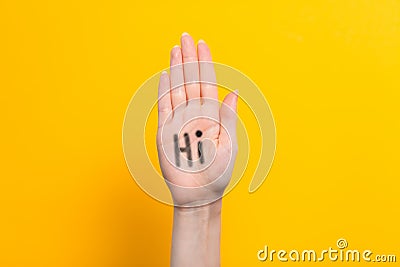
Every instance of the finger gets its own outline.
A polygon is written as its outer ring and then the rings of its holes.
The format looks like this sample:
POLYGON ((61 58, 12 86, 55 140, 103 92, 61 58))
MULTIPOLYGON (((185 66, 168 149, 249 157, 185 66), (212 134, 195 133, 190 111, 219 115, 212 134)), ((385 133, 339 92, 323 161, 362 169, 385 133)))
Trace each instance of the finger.
POLYGON ((160 77, 158 91, 158 126, 160 129, 170 115, 172 111, 172 108, 170 94, 170 84, 169 77, 167 72, 163 71, 160 77))
POLYGON ((220 112, 220 121, 222 128, 226 130, 220 129, 220 133, 219 137, 220 141, 225 142, 231 142, 235 143, 236 137, 237 108, 238 96, 237 91, 228 94, 224 99, 221 105, 220 112))
POLYGON ((186 93, 188 101, 195 99, 200 99, 200 86, 198 82, 199 80, 199 76, 198 61, 196 49, 194 42, 191 36, 186 33, 183 33, 181 39, 182 54, 183 60, 184 66, 183 66, 185 85, 186 93))
POLYGON ((216 84, 216 77, 211 55, 210 50, 207 44, 203 40, 199 40, 197 47, 199 64, 200 84, 200 96, 206 98, 210 98, 214 100, 218 100, 218 92, 216 84))
POLYGON ((180 105, 186 102, 186 94, 184 86, 184 78, 182 60, 182 55, 181 48, 177 45, 172 48, 170 58, 170 78, 171 92, 171 96, 172 108, 174 109, 180 105))

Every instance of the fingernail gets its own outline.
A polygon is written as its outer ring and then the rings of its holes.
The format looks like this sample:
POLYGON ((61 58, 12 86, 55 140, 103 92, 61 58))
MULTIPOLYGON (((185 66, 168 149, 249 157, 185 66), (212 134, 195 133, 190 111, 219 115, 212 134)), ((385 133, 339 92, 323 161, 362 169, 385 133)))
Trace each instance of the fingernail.
POLYGON ((235 91, 234 89, 234 93, 237 97, 239 93, 239 90, 237 88, 235 91))
POLYGON ((173 48, 181 47, 179 45, 174 45, 173 48))
POLYGON ((201 39, 197 42, 200 43, 205 43, 205 41, 201 39))
POLYGON ((163 75, 167 74, 167 71, 162 71, 161 75, 163 75))
POLYGON ((182 34, 182 38, 184 36, 189 36, 189 34, 187 32, 183 32, 182 34))

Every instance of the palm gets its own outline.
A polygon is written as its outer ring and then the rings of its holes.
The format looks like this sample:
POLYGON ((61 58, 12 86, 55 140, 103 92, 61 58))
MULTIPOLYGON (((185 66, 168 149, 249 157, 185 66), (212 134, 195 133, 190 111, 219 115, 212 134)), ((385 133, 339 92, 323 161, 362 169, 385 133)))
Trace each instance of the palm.
POLYGON ((159 92, 159 126, 157 136, 157 145, 161 169, 169 187, 176 205, 186 206, 207 204, 221 197, 230 180, 237 149, 236 140, 236 107, 237 95, 233 93, 228 95, 220 107, 217 99, 218 93, 215 85, 215 74, 211 63, 197 63, 197 53, 200 61, 211 62, 211 57, 207 45, 203 42, 198 44, 198 54, 190 36, 184 35, 182 39, 182 48, 174 47, 171 53, 171 70, 170 75, 163 73, 160 79, 159 92), (188 82, 203 81, 188 84, 188 82))

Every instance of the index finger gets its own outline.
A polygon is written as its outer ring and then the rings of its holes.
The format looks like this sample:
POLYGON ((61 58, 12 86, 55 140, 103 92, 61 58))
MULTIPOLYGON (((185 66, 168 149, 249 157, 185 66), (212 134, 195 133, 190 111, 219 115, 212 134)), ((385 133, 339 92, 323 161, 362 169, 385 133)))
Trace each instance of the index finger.
POLYGON ((201 97, 210 98, 217 101, 218 99, 218 92, 216 82, 216 76, 214 66, 212 62, 211 52, 207 44, 203 40, 199 40, 198 45, 198 49, 199 69, 200 75, 201 97))

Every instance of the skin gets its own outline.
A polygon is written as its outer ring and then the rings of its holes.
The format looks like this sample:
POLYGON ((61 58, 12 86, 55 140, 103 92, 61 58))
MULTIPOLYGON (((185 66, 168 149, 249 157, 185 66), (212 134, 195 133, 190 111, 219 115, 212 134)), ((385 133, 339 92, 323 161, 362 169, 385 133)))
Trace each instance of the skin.
POLYGON ((204 41, 199 41, 196 46, 191 36, 185 33, 181 36, 181 45, 172 48, 170 57, 170 74, 165 72, 160 76, 159 89, 158 113, 159 123, 157 135, 157 145, 161 170, 175 203, 171 253, 171 267, 192 266, 220 266, 220 238, 222 197, 224 191, 230 180, 237 152, 236 129, 237 114, 236 113, 238 96, 236 92, 229 93, 219 105, 218 100, 218 93, 216 85, 215 73, 209 48, 204 41), (177 133, 180 147, 185 147, 184 133, 187 133, 191 141, 191 149, 193 156, 193 165, 189 166, 187 158, 183 157, 185 153, 180 153, 182 166, 178 168, 174 160, 175 148, 173 136, 177 133), (205 162, 201 163, 198 156, 198 141, 203 141, 202 150, 205 162), (203 133, 200 139, 195 134, 199 129, 203 133))

